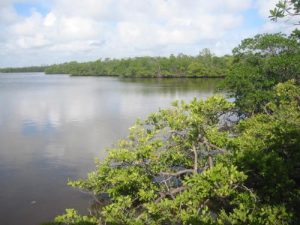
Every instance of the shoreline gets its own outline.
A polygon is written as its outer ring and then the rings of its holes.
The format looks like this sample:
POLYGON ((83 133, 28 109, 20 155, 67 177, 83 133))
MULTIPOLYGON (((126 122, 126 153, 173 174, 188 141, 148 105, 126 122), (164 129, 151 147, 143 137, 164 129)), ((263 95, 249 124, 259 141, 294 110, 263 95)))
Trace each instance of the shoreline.
POLYGON ((36 72, 1 72, 0 70, 0 74, 13 74, 36 73, 42 73, 45 75, 67 75, 73 77, 115 77, 127 79, 137 78, 140 79, 182 79, 191 78, 196 79, 200 78, 201 79, 223 79, 227 76, 226 75, 218 76, 212 76, 208 75, 204 76, 178 76, 174 75, 170 76, 131 76, 113 75, 76 75, 64 73, 54 73, 36 72))

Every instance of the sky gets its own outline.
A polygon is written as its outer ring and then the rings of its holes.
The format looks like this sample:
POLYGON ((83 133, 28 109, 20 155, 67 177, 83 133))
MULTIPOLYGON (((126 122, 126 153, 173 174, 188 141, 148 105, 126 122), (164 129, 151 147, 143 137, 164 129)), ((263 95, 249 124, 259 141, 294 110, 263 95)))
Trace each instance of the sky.
POLYGON ((14 67, 38 65, 46 65, 71 61, 88 61, 107 58, 119 58, 139 56, 165 56, 182 53, 190 55, 196 55, 204 48, 208 48, 217 55, 230 54, 232 49, 239 44, 241 40, 259 33, 274 32, 283 32, 288 33, 295 27, 285 22, 275 23, 269 20, 269 10, 273 8, 278 0, 143 0, 0 0, 0 67, 14 67))

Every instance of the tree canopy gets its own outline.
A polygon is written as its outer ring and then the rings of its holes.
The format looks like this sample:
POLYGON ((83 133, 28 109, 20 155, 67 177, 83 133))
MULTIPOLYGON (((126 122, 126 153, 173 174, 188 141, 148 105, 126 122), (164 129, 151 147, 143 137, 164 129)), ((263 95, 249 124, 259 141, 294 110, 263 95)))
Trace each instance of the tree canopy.
POLYGON ((109 59, 99 60, 92 62, 81 63, 75 62, 53 65, 50 66, 44 71, 48 74, 70 74, 74 76, 110 76, 133 77, 224 77, 228 71, 228 66, 230 63, 230 56, 218 57, 212 54, 208 49, 204 49, 198 56, 190 56, 182 54, 175 55, 171 55, 168 57, 139 57, 123 59, 109 59))
POLYGON ((296 30, 292 35, 288 36, 281 33, 273 34, 259 34, 252 38, 244 39, 239 46, 233 49, 234 60, 229 73, 225 80, 224 87, 235 100, 237 106, 241 111, 241 113, 249 114, 263 111, 265 105, 272 97, 272 88, 277 84, 294 78, 298 83, 300 79, 300 50, 299 37, 296 30))
POLYGON ((227 55, 220 57, 215 55, 208 49, 204 49, 196 56, 191 56, 180 53, 176 56, 171 54, 169 57, 150 57, 148 56, 131 58, 115 59, 111 59, 107 58, 89 62, 84 62, 80 63, 75 61, 65 63, 46 66, 25 67, 15 68, 0 68, 0 72, 4 72, 8 73, 13 72, 44 72, 47 74, 69 74, 73 76, 110 76, 133 77, 214 77, 223 77, 227 75, 231 62, 232 57, 227 55))
POLYGON ((28 67, 12 67, 4 68, 0 68, 0 72, 5 73, 16 73, 23 72, 21 73, 32 72, 44 72, 48 66, 32 66, 28 67))

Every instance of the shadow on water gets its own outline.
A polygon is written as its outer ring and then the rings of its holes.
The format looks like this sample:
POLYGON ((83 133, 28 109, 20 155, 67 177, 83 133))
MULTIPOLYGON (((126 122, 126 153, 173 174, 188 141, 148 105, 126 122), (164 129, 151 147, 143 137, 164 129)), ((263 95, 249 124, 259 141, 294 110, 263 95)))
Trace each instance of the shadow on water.
POLYGON ((188 91, 193 91, 207 93, 207 92, 212 93, 216 91, 216 87, 221 81, 221 79, 214 79, 180 78, 176 78, 172 79, 166 78, 160 79, 138 78, 118 78, 122 83, 126 83, 130 85, 134 85, 140 88, 143 94, 157 94, 164 93, 162 94, 171 93, 169 94, 176 93, 184 93, 188 91))

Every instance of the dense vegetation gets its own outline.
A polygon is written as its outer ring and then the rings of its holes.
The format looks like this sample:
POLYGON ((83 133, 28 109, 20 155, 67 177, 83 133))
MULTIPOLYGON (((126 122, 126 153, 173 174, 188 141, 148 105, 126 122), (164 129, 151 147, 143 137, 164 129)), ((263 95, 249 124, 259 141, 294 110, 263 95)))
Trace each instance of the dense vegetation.
POLYGON ((140 57, 121 59, 111 59, 99 60, 92 62, 84 62, 80 63, 75 61, 72 62, 47 66, 26 67, 16 68, 4 68, 0 69, 0 72, 4 72, 8 73, 13 72, 44 72, 47 74, 69 74, 75 76, 111 76, 134 77, 223 77, 228 73, 232 61, 232 57, 227 55, 222 57, 218 57, 211 53, 209 49, 203 49, 198 56, 191 56, 180 54, 176 56, 172 55, 168 57, 140 57))
POLYGON ((5 73, 16 73, 37 72, 43 72, 49 67, 47 66, 32 66, 30 67, 16 67, 4 68, 0 68, 0 72, 5 73))
POLYGON ((273 93, 272 88, 280 82, 284 82, 291 79, 294 79, 298 82, 300 82, 300 30, 296 30, 289 36, 280 33, 276 34, 264 34, 243 40, 239 46, 233 49, 234 60, 231 68, 232 68, 225 80, 224 88, 235 98, 235 102, 238 108, 242 109, 242 113, 254 113, 263 111, 265 106, 272 98, 273 93))
MULTIPOLYGON (((164 109, 152 114, 144 121, 138 121, 130 129, 129 137, 121 140, 109 150, 106 160, 97 163, 96 169, 84 180, 70 181, 69 185, 86 190, 92 194, 95 200, 88 216, 81 216, 73 209, 67 209, 66 214, 56 217, 52 224, 92 225, 101 224, 154 224, 249 224, 253 225, 300 224, 300 68, 299 59, 300 39, 299 31, 295 30, 290 36, 279 34, 264 34, 243 40, 239 46, 233 50, 233 60, 223 86, 236 101, 232 103, 220 95, 213 96, 204 101, 195 99, 189 103, 183 102, 174 102, 172 108, 164 109)), ((296 7, 299 1, 283 1, 296 7)))
POLYGON ((204 49, 199 55, 195 57, 182 54, 176 56, 172 55, 169 57, 141 57, 122 59, 112 59, 98 60, 94 62, 89 62, 83 63, 73 62, 49 66, 44 72, 48 74, 67 74, 85 76, 111 76, 134 77, 222 77, 226 75, 232 58, 230 56, 218 57, 213 55, 208 49, 204 49))

